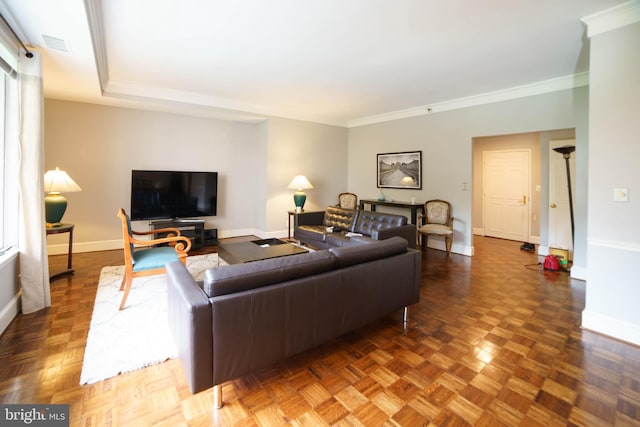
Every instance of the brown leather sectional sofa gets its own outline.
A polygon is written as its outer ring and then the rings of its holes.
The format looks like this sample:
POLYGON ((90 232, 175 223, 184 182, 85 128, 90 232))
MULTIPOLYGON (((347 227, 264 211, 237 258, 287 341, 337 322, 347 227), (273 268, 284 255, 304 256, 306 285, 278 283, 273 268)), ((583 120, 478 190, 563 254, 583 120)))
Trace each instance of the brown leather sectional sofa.
POLYGON ((294 232, 294 238, 303 244, 319 249, 324 249, 366 243, 377 240, 383 240, 395 236, 401 237, 407 240, 409 248, 415 248, 416 228, 414 224, 408 224, 408 220, 405 216, 373 211, 357 209, 345 209, 329 205, 324 212, 313 212, 297 214, 294 232), (355 232, 356 236, 349 236, 355 232))
POLYGON ((222 406, 221 384, 277 362, 318 345, 418 302, 420 290, 421 266, 421 252, 408 248, 406 239, 395 237, 382 241, 242 264, 223 266, 207 270, 203 283, 197 283, 181 262, 167 263, 169 321, 184 371, 192 394, 214 386, 215 406, 222 406))

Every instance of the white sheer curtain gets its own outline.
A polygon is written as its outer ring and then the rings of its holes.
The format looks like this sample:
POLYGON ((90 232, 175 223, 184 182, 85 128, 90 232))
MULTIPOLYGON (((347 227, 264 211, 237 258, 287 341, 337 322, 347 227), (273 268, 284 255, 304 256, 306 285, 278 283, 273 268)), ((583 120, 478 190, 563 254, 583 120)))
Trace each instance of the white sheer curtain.
POLYGON ((43 173, 44 169, 43 104, 42 73, 41 58, 37 52, 33 52, 33 58, 26 58, 24 54, 20 56, 18 67, 19 91, 19 173, 20 209, 19 216, 20 278, 22 290, 22 312, 26 314, 42 309, 51 305, 49 281, 49 273, 44 211, 44 196, 43 173))

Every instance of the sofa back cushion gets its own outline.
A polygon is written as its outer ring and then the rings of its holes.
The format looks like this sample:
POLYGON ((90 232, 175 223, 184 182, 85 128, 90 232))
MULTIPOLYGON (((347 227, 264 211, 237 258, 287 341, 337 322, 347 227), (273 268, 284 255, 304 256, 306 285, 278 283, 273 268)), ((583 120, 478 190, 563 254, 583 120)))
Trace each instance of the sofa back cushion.
POLYGON ((325 211, 323 225, 327 227, 335 227, 344 230, 353 231, 354 224, 357 216, 358 210, 350 209, 345 209, 334 206, 328 206, 325 211))
POLYGON ((327 251, 317 251, 304 254, 276 258, 241 264, 228 265, 206 270, 203 286, 204 292, 210 297, 224 295, 256 288, 332 270, 335 264, 335 257, 327 251))
POLYGON ((360 245, 339 247, 334 247, 327 250, 335 256, 336 262, 336 268, 341 268, 353 265, 372 261, 407 252, 408 241, 398 236, 391 238, 360 245))
POLYGON ((354 230, 355 232, 371 236, 373 230, 378 230, 396 227, 405 225, 408 223, 408 219, 404 216, 400 215, 390 214, 373 211, 361 210, 358 215, 354 230))

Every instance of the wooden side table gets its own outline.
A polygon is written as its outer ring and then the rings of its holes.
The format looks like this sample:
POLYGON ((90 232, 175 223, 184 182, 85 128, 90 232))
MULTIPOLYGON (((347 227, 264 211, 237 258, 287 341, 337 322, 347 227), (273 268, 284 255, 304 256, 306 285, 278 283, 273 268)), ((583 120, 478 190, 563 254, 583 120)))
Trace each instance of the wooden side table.
POLYGON ((54 280, 65 275, 75 274, 72 268, 72 254, 73 236, 74 224, 64 224, 64 223, 56 227, 46 228, 46 235, 55 234, 69 233, 68 254, 67 266, 67 270, 60 272, 50 276, 50 281, 54 280))
POLYGON ((292 241, 293 239, 292 228, 292 224, 294 229, 298 224, 298 216, 301 215, 311 213, 316 213, 325 212, 323 211, 304 211, 299 212, 295 210, 289 210, 287 211, 288 215, 288 232, 287 241, 292 241), (292 218, 294 219, 293 224, 292 223, 292 218))
POLYGON ((291 224, 292 226, 292 216, 294 219, 294 228, 295 226, 295 220, 296 216, 299 212, 294 211, 296 210, 289 210, 287 211, 288 215, 288 230, 287 241, 291 241, 292 239, 291 224))

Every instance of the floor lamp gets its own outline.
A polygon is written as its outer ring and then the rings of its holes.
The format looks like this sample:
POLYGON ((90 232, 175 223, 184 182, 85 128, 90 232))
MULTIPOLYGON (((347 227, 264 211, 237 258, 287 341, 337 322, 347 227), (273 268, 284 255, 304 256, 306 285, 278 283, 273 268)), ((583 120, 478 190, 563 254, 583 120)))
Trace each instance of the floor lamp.
POLYGON ((574 220, 574 213, 573 206, 572 191, 570 169, 570 164, 569 162, 571 155, 575 150, 575 146, 570 146, 565 146, 559 147, 552 149, 556 152, 562 154, 566 164, 566 169, 568 186, 568 190, 570 211, 571 224, 572 240, 572 246, 574 243, 574 235, 575 231, 574 220))

